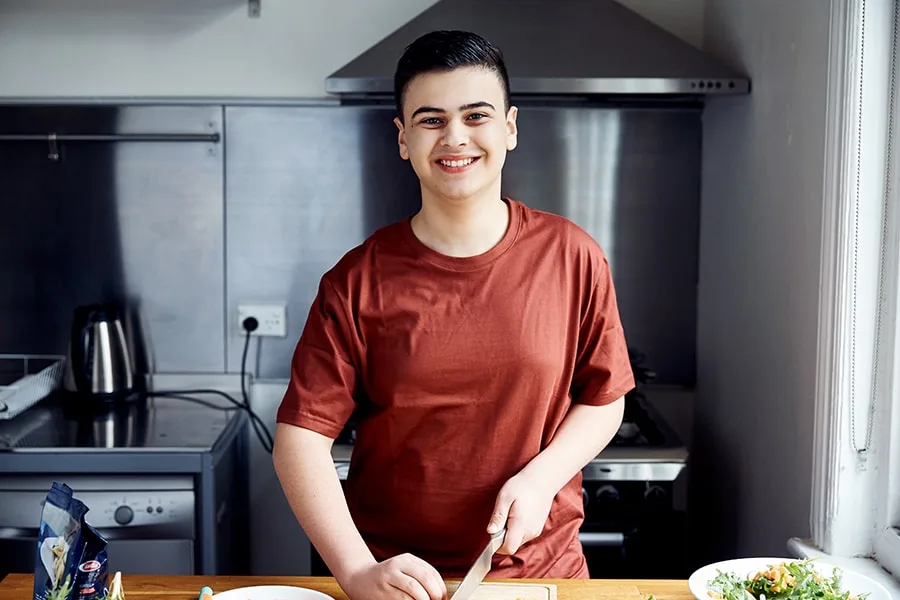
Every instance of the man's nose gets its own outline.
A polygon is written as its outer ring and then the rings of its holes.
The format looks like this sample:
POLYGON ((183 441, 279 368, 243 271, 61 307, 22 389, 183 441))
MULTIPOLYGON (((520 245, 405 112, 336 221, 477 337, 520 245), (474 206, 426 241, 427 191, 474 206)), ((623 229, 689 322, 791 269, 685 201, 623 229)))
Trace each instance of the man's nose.
POLYGON ((447 147, 455 147, 464 146, 468 141, 468 131, 464 124, 454 120, 448 123, 445 128, 442 144, 447 147))

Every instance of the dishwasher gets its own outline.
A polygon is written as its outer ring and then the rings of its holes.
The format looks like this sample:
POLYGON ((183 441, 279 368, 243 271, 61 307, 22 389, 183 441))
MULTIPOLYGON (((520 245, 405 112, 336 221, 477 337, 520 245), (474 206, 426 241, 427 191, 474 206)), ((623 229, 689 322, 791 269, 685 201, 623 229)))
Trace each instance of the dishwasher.
MULTIPOLYGON (((69 475, 58 478, 75 490, 75 496, 90 508, 84 519, 97 529, 108 541, 109 568, 127 573, 187 575, 195 573, 194 554, 196 527, 194 482, 192 476, 144 475, 139 476, 119 475, 69 475)), ((54 479, 45 475, 4 475, 0 479, 0 576, 10 573, 30 573, 34 571, 38 534, 43 503, 54 479)))

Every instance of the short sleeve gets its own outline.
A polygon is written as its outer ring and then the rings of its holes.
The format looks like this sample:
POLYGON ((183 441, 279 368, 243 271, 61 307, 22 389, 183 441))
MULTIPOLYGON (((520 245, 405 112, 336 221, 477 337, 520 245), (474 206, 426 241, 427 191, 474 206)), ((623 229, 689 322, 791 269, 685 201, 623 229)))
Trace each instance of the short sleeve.
POLYGON ((305 326, 292 357, 290 378, 287 390, 277 412, 276 422, 290 424, 312 430, 329 437, 334 438, 338 436, 354 410, 359 378, 354 358, 358 353, 354 338, 350 333, 354 330, 346 302, 340 297, 330 282, 323 276, 316 296, 309 311, 305 326))
POLYGON ((576 360, 571 389, 573 402, 590 405, 600 405, 609 404, 633 389, 635 382, 623 329, 618 311, 615 291, 607 259, 601 254, 601 260, 594 262, 597 266, 593 275, 593 283, 588 289, 583 304, 576 360))

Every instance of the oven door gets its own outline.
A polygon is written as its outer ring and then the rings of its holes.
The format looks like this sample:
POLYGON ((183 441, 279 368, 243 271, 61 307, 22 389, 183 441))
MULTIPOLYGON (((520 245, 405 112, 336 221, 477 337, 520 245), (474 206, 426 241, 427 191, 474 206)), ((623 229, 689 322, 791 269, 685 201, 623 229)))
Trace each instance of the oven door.
POLYGON ((581 529, 579 535, 589 572, 589 576, 594 579, 604 579, 621 578, 626 565, 625 540, 625 535, 622 531, 602 530, 588 526, 581 529))

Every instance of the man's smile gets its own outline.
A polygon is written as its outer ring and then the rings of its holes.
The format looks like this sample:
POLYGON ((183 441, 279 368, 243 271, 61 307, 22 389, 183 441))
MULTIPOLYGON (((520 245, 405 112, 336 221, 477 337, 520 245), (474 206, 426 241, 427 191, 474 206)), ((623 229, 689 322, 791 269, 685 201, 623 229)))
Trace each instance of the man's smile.
POLYGON ((446 157, 437 159, 435 162, 444 171, 450 173, 458 173, 466 170, 478 161, 481 157, 473 157, 458 157, 452 158, 446 157))

